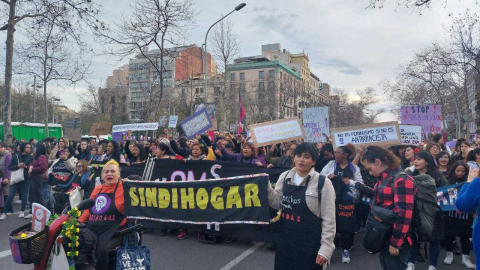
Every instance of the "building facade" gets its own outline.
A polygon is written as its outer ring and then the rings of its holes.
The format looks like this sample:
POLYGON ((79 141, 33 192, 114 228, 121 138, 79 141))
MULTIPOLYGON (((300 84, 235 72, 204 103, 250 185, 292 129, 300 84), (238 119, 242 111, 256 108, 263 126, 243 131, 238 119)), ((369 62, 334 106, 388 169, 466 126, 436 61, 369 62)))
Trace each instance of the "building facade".
POLYGON ((106 82, 106 88, 99 88, 98 93, 98 100, 100 108, 100 112, 108 119, 113 123, 124 123, 128 122, 129 106, 129 93, 128 89, 129 67, 128 65, 124 65, 118 69, 114 70, 112 76, 108 76, 106 82))

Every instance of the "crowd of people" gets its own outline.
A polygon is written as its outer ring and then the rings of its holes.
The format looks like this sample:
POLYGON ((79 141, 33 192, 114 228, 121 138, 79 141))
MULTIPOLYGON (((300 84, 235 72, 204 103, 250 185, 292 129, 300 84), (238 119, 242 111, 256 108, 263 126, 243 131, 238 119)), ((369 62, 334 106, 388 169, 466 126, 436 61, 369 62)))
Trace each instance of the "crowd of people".
MULTIPOLYGON (((374 205, 393 210, 397 216, 390 239, 380 254, 380 261, 383 269, 415 269, 415 261, 425 261, 419 250, 423 247, 429 251, 429 270, 436 269, 442 247, 446 250, 445 264, 450 265, 455 259, 454 254, 461 255, 461 262, 468 269, 476 268, 469 257, 472 246, 472 230, 477 200, 462 200, 461 196, 479 196, 476 191, 480 179, 473 181, 477 176, 480 165, 480 147, 464 139, 458 139, 453 150, 448 147, 440 134, 434 135, 430 142, 422 141, 421 146, 401 145, 388 147, 347 145, 334 148, 330 142, 315 144, 293 141, 258 148, 243 134, 233 135, 227 132, 215 132, 213 138, 203 134, 189 140, 184 137, 175 138, 165 130, 156 139, 135 142, 131 132, 126 133, 126 140, 119 142, 91 138, 76 142, 64 138, 48 138, 39 142, 35 139, 15 141, 11 146, 0 142, 0 214, 0 221, 12 215, 14 199, 18 193, 21 203, 19 218, 31 218, 31 210, 26 211, 28 205, 38 203, 51 209, 68 203, 68 192, 75 188, 83 189, 85 198, 94 197, 100 192, 99 188, 105 180, 99 182, 91 178, 89 166, 94 162, 112 162, 125 165, 144 164, 150 159, 205 160, 218 160, 234 162, 269 168, 281 168, 285 169, 274 188, 270 187, 268 193, 271 208, 282 209, 282 216, 301 216, 304 222, 290 223, 288 218, 283 221, 277 242, 271 249, 277 249, 276 269, 288 269, 289 264, 301 262, 306 267, 320 266, 330 260, 335 247, 342 249, 342 263, 351 263, 350 255, 357 232, 363 230, 372 206, 356 199, 355 192, 363 187, 365 197, 370 197, 374 205), (423 177, 433 178, 436 188, 459 183, 467 183, 458 196, 458 211, 438 212, 435 218, 435 232, 431 241, 419 242, 411 234, 411 225, 413 210, 413 200, 416 191, 415 182, 423 177), (300 204, 289 208, 282 207, 286 195, 299 198, 300 204), (285 259, 293 251, 285 249, 285 245, 296 248, 297 261, 289 262, 285 259), (13 173, 23 168, 24 181, 11 181, 13 173), (346 209, 354 214, 338 214, 346 209), (388 184, 392 175, 397 176, 388 184)), ((177 239, 181 240, 190 236, 185 228, 178 234, 177 239)), ((115 194, 117 185, 107 185, 115 194)), ((166 230, 162 230, 160 235, 166 235, 166 230)))

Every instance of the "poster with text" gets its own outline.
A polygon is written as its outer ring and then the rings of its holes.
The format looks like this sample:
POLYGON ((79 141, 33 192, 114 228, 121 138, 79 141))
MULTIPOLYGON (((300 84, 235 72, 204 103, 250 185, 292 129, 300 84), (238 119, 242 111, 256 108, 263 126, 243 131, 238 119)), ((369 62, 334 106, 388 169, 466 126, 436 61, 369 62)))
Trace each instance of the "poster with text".
POLYGON ((416 125, 422 125, 422 133, 440 133, 442 129, 442 109, 441 105, 413 105, 409 106, 401 106, 401 124, 416 125))
POLYGON ((207 114, 205 109, 201 109, 183 120, 180 124, 185 133, 187 138, 190 139, 194 138, 197 134, 201 134, 206 131, 212 128, 213 126, 211 121, 207 114))
POLYGON ((168 120, 168 116, 162 116, 159 120, 158 126, 160 127, 164 127, 166 124, 168 120))
POLYGON ((404 145, 420 145, 422 138, 422 126, 418 125, 399 125, 402 143, 404 145))
POLYGON ((178 120, 178 116, 174 115, 172 115, 169 117, 168 128, 175 128, 177 124, 178 120))
POLYGON ((251 136, 254 142, 255 146, 260 147, 260 146, 271 145, 271 144, 297 140, 305 138, 305 132, 298 118, 289 118, 258 124, 256 124, 249 126, 251 132, 251 136))
POLYGON ((380 146, 395 145, 399 145, 402 143, 401 140, 400 130, 397 122, 385 122, 383 123, 370 124, 366 125, 349 127, 339 128, 333 130, 333 144, 334 148, 346 145, 350 143, 354 145, 376 145, 380 146))
POLYGON ((111 134, 112 124, 113 123, 107 122, 102 122, 98 123, 93 123, 88 136, 107 135, 111 134))
POLYGON ((313 108, 307 108, 303 109, 303 127, 305 131, 306 136, 305 141, 314 143, 319 142, 326 142, 329 133, 329 120, 328 107, 315 107, 313 108))

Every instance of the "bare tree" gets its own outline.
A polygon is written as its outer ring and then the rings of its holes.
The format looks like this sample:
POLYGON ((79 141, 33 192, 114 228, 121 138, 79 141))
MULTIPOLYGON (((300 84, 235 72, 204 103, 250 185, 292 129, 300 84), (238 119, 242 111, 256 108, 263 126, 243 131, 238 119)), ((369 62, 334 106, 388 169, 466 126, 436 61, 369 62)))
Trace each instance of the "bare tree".
POLYGON ((108 120, 105 114, 102 113, 101 108, 101 104, 97 89, 93 85, 89 85, 86 93, 78 95, 81 105, 81 109, 79 113, 81 118, 82 128, 82 132, 89 132, 91 127, 95 122, 99 122, 108 120))
POLYGON ((177 46, 186 40, 186 32, 195 22, 197 13, 191 0, 135 0, 131 6, 132 14, 123 17, 121 23, 115 24, 113 29, 106 27, 102 27, 98 29, 97 34, 108 45, 114 45, 114 47, 107 49, 106 53, 117 57, 121 60, 132 55, 139 55, 147 61, 143 68, 149 70, 147 74, 148 78, 149 86, 140 89, 147 92, 145 101, 153 105, 157 104, 155 111, 155 116, 162 100, 164 89, 164 73, 166 72, 164 59, 172 53, 165 49, 169 46, 177 46), (154 81, 158 81, 158 91, 150 84, 154 81), (155 47, 153 51, 149 51, 149 46, 155 47), (154 74, 154 78, 149 77, 154 74))
POLYGON ((8 20, 6 25, 0 28, 0 30, 7 30, 6 51, 5 76, 5 84, 3 94, 4 103, 3 109, 4 134, 6 142, 11 142, 11 93, 13 69, 14 41, 14 34, 16 30, 16 25, 24 19, 32 19, 42 17, 55 10, 53 7, 59 4, 63 5, 68 10, 74 11, 70 15, 80 19, 83 22, 88 22, 88 26, 94 26, 98 20, 96 18, 99 13, 99 9, 97 5, 90 0, 0 0, 5 4, 0 11, 8 20))
MULTIPOLYGON (((397 6, 400 7, 402 6, 406 8, 430 8, 432 4, 437 3, 442 3, 445 7, 448 1, 446 0, 397 0, 397 6)), ((388 0, 369 0, 369 8, 383 8, 385 3, 388 0)))

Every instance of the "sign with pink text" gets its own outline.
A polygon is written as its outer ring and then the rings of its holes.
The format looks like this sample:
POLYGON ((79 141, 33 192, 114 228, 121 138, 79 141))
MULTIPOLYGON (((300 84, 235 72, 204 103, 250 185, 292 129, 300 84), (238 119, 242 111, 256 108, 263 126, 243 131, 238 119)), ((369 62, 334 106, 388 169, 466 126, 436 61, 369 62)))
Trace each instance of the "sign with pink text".
POLYGON ((440 133, 442 129, 442 116, 441 105, 413 105, 409 106, 401 106, 401 124, 405 125, 422 125, 422 133, 440 133))

